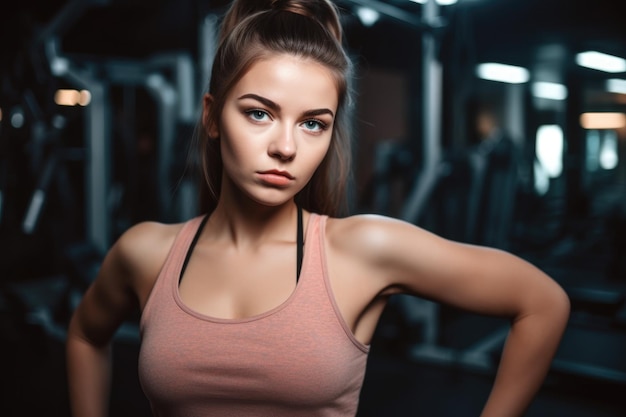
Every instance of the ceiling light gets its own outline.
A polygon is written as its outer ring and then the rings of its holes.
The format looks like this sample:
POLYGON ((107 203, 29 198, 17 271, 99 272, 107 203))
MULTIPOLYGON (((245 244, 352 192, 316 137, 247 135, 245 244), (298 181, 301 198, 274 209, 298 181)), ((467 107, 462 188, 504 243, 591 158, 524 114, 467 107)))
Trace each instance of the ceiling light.
POLYGON ((10 123, 12 127, 18 129, 24 126, 25 120, 24 114, 21 108, 17 107, 13 109, 13 110, 10 117, 10 123))
POLYGON ((622 58, 594 51, 586 51, 588 52, 583 52, 576 55, 576 60, 577 64, 584 67, 612 73, 626 72, 626 61, 622 58))
POLYGON ((536 82, 532 84, 532 93, 534 97, 555 100, 562 100, 566 99, 568 93, 567 88, 563 85, 558 83, 546 82, 536 82))
POLYGON ((611 93, 626 94, 626 80, 622 79, 608 79, 606 82, 606 87, 607 91, 611 92, 611 93))
POLYGON ((51 72, 56 76, 63 76, 68 72, 70 64, 68 59, 59 57, 55 57, 51 59, 50 64, 51 72))
POLYGON ((618 164, 619 160, 619 155, 617 135, 615 131, 610 130, 605 133, 602 143, 599 156, 599 164, 602 168, 606 170, 610 170, 616 168, 618 164))
POLYGON ((522 67, 515 66, 497 63, 485 63, 477 65, 477 77, 487 80, 518 84, 527 82, 529 79, 529 74, 528 70, 522 67))
POLYGON ((563 166, 562 165, 564 145, 563 135, 563 131, 561 127, 557 125, 543 125, 538 128, 536 136, 535 149, 538 160, 547 175, 552 178, 556 178, 561 175, 563 166))
POLYGON ((364 26, 369 27, 373 25, 379 20, 380 16, 379 12, 371 8, 367 7, 359 7, 356 11, 357 15, 361 21, 364 26))

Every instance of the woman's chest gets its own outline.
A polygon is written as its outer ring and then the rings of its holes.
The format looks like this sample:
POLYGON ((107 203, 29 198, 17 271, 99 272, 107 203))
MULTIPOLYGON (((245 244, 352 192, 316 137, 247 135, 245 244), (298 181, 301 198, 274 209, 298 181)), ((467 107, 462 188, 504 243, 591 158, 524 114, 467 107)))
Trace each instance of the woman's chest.
POLYGON ((359 386, 365 371, 366 353, 353 342, 336 316, 331 305, 296 300, 259 316, 241 320, 223 320, 205 317, 178 304, 161 309, 143 322, 140 361, 140 377, 147 396, 165 401, 176 401, 181 398, 191 401, 198 401, 203 398, 236 398, 247 401, 264 401, 268 398, 287 403, 329 403, 349 386, 359 386))

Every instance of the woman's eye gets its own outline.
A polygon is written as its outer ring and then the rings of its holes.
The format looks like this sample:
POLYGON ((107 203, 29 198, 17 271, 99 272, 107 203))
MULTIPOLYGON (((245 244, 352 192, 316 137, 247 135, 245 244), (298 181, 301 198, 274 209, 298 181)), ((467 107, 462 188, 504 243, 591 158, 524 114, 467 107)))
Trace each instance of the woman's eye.
POLYGON ((318 120, 312 119, 313 120, 308 120, 303 123, 304 128, 310 131, 317 132, 325 130, 327 126, 326 124, 318 120))
POLYGON ((246 112, 249 117, 255 121, 266 121, 269 117, 268 113, 262 110, 258 110, 254 109, 256 110, 251 110, 246 112))

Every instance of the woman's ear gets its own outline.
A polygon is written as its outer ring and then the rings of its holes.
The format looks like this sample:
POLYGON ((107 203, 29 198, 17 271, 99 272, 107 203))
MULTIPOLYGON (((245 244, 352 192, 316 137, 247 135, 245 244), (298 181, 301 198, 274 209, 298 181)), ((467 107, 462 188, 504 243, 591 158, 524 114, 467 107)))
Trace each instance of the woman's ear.
POLYGON ((211 111, 214 100, 213 96, 207 92, 203 97, 203 102, 202 123, 206 133, 209 138, 214 139, 219 138, 219 128, 217 122, 214 118, 211 111))

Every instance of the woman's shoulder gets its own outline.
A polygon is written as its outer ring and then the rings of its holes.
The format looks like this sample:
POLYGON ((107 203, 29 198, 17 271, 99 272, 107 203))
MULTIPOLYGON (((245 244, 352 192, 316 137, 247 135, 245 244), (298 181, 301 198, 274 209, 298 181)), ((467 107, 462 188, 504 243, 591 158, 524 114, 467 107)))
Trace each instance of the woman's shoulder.
POLYGON ((130 252, 148 250, 157 250, 170 246, 176 236, 182 228, 184 223, 169 224, 152 221, 145 221, 136 224, 127 229, 119 238, 116 244, 121 246, 125 250, 130 252))
POLYGON ((412 240, 421 234, 422 230, 412 224, 396 218, 373 214, 360 214, 339 218, 328 217, 325 231, 329 244, 338 249, 361 254, 365 256, 377 256, 383 253, 388 248, 392 247, 408 235, 412 235, 412 240))
POLYGON ((169 224, 150 221, 145 221, 136 224, 129 228, 119 237, 108 254, 118 265, 132 276, 140 278, 156 278, 172 246, 184 223, 169 224))
POLYGON ((409 223, 399 219, 382 215, 374 214, 357 214, 346 217, 329 217, 327 221, 327 234, 341 236, 347 238, 361 237, 370 239, 393 232, 396 229, 417 228, 409 223))

